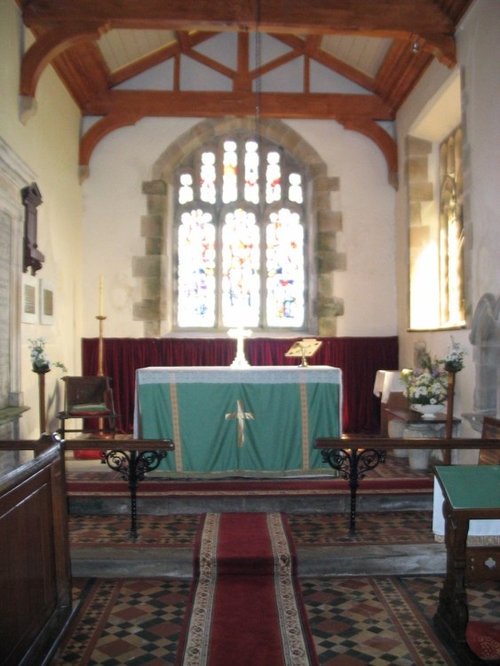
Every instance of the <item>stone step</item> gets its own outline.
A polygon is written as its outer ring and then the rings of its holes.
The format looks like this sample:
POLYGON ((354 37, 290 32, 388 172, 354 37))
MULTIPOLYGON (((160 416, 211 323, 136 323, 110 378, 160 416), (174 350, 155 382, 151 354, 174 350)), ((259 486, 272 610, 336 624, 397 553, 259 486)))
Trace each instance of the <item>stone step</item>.
MULTIPOLYGON (((137 497, 137 513, 160 515, 191 513, 241 511, 282 511, 290 513, 323 513, 336 512, 349 513, 351 506, 351 496, 347 493, 328 496, 256 496, 248 495, 213 497, 185 496, 137 497)), ((432 492, 420 493, 367 494, 359 493, 356 500, 356 508, 358 512, 432 510, 432 492)), ((67 499, 70 513, 77 515, 110 514, 130 514, 130 499, 126 497, 86 496, 71 496, 67 499)))
MULTIPOLYGON (((445 572, 446 560, 446 552, 443 544, 436 543, 424 544, 343 546, 327 547, 305 547, 297 549, 299 577, 365 575, 441 575, 445 572)), ((94 548, 72 548, 71 556, 73 577, 148 577, 191 578, 193 566, 193 552, 191 548, 119 548, 98 547, 94 548)))

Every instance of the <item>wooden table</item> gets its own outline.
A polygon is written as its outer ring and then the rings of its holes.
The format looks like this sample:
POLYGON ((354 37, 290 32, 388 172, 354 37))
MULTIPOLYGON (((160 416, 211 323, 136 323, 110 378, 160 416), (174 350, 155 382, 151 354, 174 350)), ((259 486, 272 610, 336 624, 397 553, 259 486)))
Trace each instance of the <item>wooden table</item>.
POLYGON ((500 465, 454 465, 452 466, 436 466, 435 471, 436 477, 442 489, 444 498, 443 511, 445 522, 445 540, 447 555, 446 576, 440 593, 438 607, 434 620, 436 630, 442 638, 461 654, 462 663, 467 663, 475 658, 467 646, 466 633, 468 614, 466 584, 473 581, 500 580, 500 545, 467 546, 467 539, 470 519, 500 519, 500 465))

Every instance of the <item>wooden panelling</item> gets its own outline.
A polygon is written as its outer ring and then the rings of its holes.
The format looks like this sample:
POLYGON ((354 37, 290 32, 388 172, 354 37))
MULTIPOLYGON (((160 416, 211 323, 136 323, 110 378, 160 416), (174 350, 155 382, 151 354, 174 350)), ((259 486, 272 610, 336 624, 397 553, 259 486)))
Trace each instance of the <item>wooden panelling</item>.
POLYGON ((0 607, 0 664, 11 665, 42 663, 43 659, 70 613, 71 608, 70 587, 70 573, 66 510, 62 480, 62 467, 58 448, 54 446, 54 451, 44 453, 41 458, 23 466, 5 486, 0 485, 0 586, 2 590, 2 603, 0 607))

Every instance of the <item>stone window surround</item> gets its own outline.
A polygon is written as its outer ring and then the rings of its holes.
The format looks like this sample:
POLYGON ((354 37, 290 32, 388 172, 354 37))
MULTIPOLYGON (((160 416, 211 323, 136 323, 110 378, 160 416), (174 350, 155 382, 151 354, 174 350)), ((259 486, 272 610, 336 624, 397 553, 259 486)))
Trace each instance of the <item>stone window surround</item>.
MULTIPOLYGON (((500 411, 500 296, 489 293, 482 294, 472 312, 472 286, 471 282, 472 266, 473 229, 470 210, 470 147, 468 143, 466 122, 463 122, 463 180, 464 184, 463 197, 463 219, 465 240, 464 257, 464 287, 466 303, 466 326, 471 329, 470 340, 473 347, 472 355, 475 371, 475 381, 473 399, 473 413, 463 415, 479 433, 482 428, 482 419, 484 415, 498 415, 500 411)), ((411 136, 406 136, 406 175, 408 187, 408 249, 410 241, 409 229, 421 219, 422 207, 434 198, 434 188, 430 177, 431 171, 430 162, 433 146, 432 142, 411 136)), ((462 97, 466 94, 462 88, 462 97)), ((462 86, 465 79, 462 75, 462 86)))
MULTIPOLYGON (((135 279, 140 280, 142 299, 133 306, 133 320, 144 322, 144 336, 157 337, 171 332, 172 323, 167 301, 172 297, 170 284, 167 289, 162 289, 170 272, 170 259, 168 255, 169 235, 172 225, 164 222, 171 217, 173 207, 169 199, 169 192, 174 185, 174 177, 177 166, 188 156, 209 141, 232 132, 255 132, 255 119, 232 118, 208 119, 197 124, 171 143, 152 167, 152 180, 143 183, 142 192, 146 196, 147 214, 141 218, 141 234, 145 241, 144 254, 133 258, 132 273, 135 279)), ((314 230, 315 236, 310 244, 310 260, 314 262, 315 279, 309 284, 312 294, 309 321, 314 322, 314 329, 308 333, 324 336, 336 335, 336 317, 343 315, 344 307, 342 300, 334 296, 334 271, 345 269, 345 255, 336 252, 336 235, 342 228, 342 213, 332 206, 340 198, 331 195, 340 192, 340 178, 327 176, 326 165, 313 148, 296 132, 279 120, 260 120, 259 131, 263 137, 281 146, 303 165, 309 178, 310 194, 309 213, 312 217, 308 228, 314 230)))

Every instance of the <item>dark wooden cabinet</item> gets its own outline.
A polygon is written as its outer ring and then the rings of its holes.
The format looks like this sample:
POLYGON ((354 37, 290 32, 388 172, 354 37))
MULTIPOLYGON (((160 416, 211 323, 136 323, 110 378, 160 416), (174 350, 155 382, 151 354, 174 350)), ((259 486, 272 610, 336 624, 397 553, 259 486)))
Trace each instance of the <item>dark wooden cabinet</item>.
POLYGON ((63 462, 59 444, 40 451, 34 450, 32 459, 2 474, 0 480, 0 663, 6 665, 43 664, 71 614, 71 579, 63 462))

